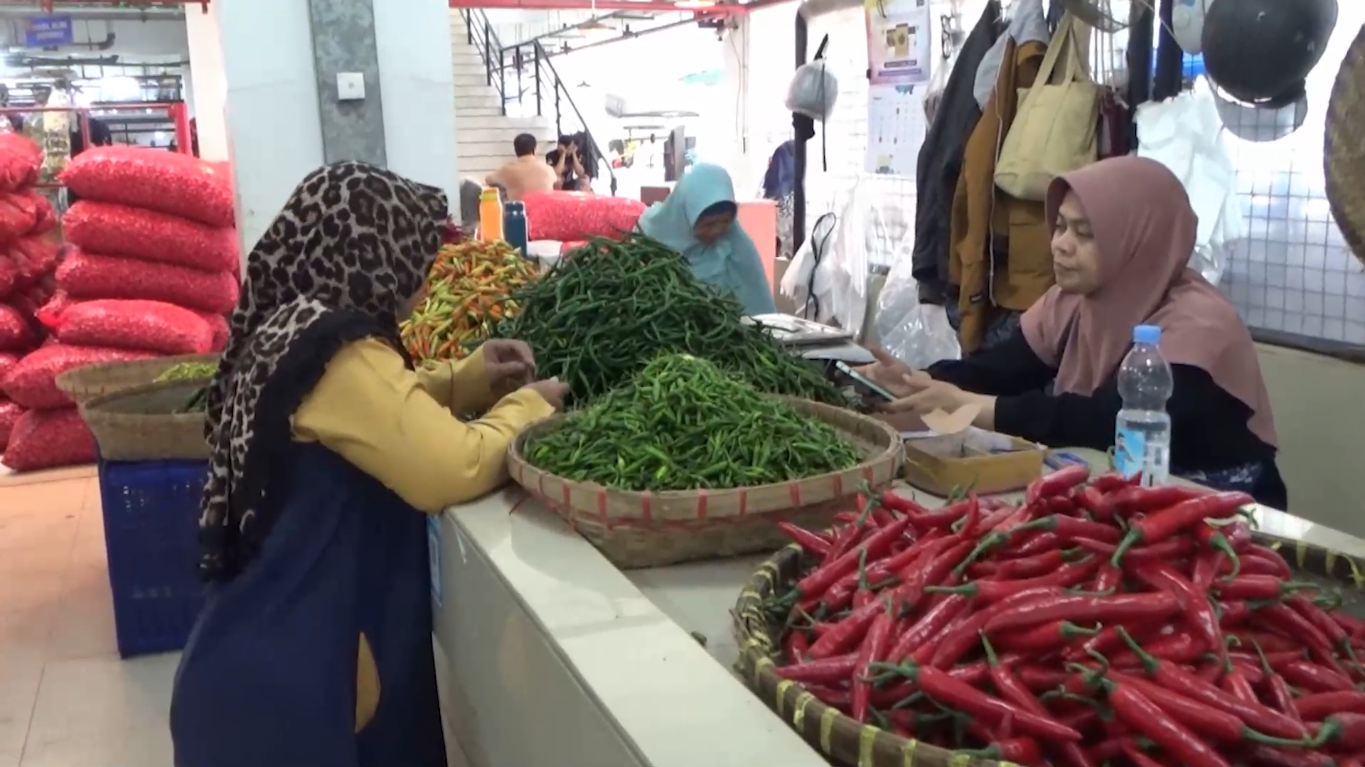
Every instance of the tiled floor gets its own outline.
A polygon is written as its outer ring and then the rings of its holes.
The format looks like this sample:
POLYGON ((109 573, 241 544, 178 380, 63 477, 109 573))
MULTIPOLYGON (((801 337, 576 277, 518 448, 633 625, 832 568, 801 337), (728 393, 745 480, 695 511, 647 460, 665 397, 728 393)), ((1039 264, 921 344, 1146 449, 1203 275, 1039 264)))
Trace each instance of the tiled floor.
POLYGON ((171 654, 123 661, 117 656, 97 483, 92 470, 74 478, 17 484, 14 478, 0 478, 0 767, 90 767, 97 764, 167 767, 173 762, 166 715, 178 656, 171 654))

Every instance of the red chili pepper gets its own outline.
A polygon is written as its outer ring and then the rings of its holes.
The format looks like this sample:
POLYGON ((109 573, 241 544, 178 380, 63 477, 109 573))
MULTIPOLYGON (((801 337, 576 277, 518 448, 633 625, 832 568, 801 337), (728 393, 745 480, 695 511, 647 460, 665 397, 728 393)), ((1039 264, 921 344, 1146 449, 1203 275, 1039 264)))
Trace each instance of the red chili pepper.
POLYGON ((1245 601, 1220 601, 1217 605, 1219 612, 1220 625, 1225 629, 1241 626, 1251 617, 1252 609, 1245 601))
POLYGON ((1227 663, 1220 684, 1222 689, 1245 703, 1252 704, 1259 704, 1259 699, 1251 683, 1248 679, 1242 668, 1235 663, 1227 663))
POLYGON ((1129 487, 1131 487, 1135 484, 1136 478, 1130 479, 1115 471, 1111 471, 1097 476, 1090 480, 1089 486, 1093 487, 1103 493, 1109 493, 1129 487))
MULTIPOLYGON (((1054 534, 1029 531, 1013 535, 1009 544, 1000 550, 998 556, 1004 558, 1027 557, 1060 548, 1062 540, 1054 534)), ((1022 528, 1018 528, 1015 533, 1019 533, 1022 528)))
MULTIPOLYGON (((1183 665, 1190 663, 1211 650, 1202 638, 1196 636, 1186 630, 1178 630, 1173 633, 1163 635, 1147 643, 1145 649, 1147 653, 1165 662, 1183 665)), ((1131 652, 1125 653, 1115 653, 1110 659, 1116 667, 1137 667, 1143 664, 1141 657, 1131 652)))
POLYGON ((843 712, 848 713, 850 700, 848 690, 833 688, 825 685, 805 684, 804 688, 822 702, 843 712))
POLYGON ((902 535, 909 524, 909 518, 903 518, 883 527, 879 528, 855 549, 849 550, 832 562, 822 565, 800 580, 795 587, 798 595, 807 597, 820 595, 845 575, 856 570, 859 566, 860 561, 874 560, 890 549, 891 544, 902 535))
POLYGON ((1101 683, 1106 690, 1108 701, 1116 717, 1134 731, 1149 738, 1175 759, 1175 763, 1189 767, 1232 767, 1229 763, 1209 744, 1165 712, 1155 703, 1132 686, 1116 682, 1110 679, 1102 679, 1101 683))
POLYGON ((941 704, 981 719, 989 725, 998 726, 1005 717, 1012 716, 1015 726, 1020 730, 1035 736, 1060 741, 1077 742, 1081 740, 1081 734, 1049 717, 1036 715, 996 698, 992 697, 945 673, 928 666, 882 664, 879 670, 896 672, 917 683, 926 695, 941 704))
POLYGON ((1025 493, 1025 504, 1031 504, 1040 499, 1046 499, 1062 494, 1083 483, 1089 479, 1089 466, 1082 464, 1071 464, 1061 469, 1031 482, 1025 493))
POLYGON ((785 640, 785 647, 784 654, 788 663, 798 663, 804 660, 806 654, 809 648, 809 639, 805 631, 798 630, 791 630, 785 640))
POLYGON ((1331 640, 1313 623, 1286 604, 1278 603, 1270 603, 1253 612, 1253 623, 1267 630, 1284 635, 1303 644, 1316 659, 1324 666, 1337 667, 1331 640))
POLYGON ((1140 593, 1106 596, 1069 595, 1012 608, 994 615, 983 628, 990 634, 1008 629, 1022 628, 1056 620, 1067 620, 1083 624, 1098 622, 1128 622, 1146 620, 1161 620, 1179 612, 1178 602, 1167 593, 1140 593))
MULTIPOLYGON (((1196 545, 1191 538, 1183 536, 1152 545, 1136 547, 1129 550, 1123 559, 1123 569, 1128 570, 1153 562, 1167 562, 1185 557, 1195 550, 1196 545)), ((1092 552, 1112 557, 1119 550, 1116 545, 1084 538, 1077 538, 1072 541, 1080 547, 1092 552)))
POLYGON ((939 554, 916 572, 910 574, 902 585, 898 588, 893 596, 899 608, 908 608, 916 605, 928 586, 937 585, 950 576, 973 546, 972 540, 964 540, 939 554))
POLYGON ((1289 565, 1279 553, 1270 547, 1259 544, 1250 544, 1244 550, 1239 552, 1242 556, 1244 570, 1247 566, 1246 558, 1250 557, 1262 560, 1265 564, 1274 568, 1276 574, 1287 580, 1292 579, 1292 571, 1289 565))
POLYGON ((777 676, 796 682, 829 685, 843 683, 850 679, 856 668, 857 654, 849 654, 805 662, 798 662, 791 665, 777 667, 773 669, 777 676))
POLYGON ((1343 712, 1328 717, 1323 721, 1312 746, 1316 748, 1329 744, 1338 750, 1353 752, 1365 750, 1365 715, 1348 712, 1343 712))
POLYGON ((1103 490, 1099 487, 1093 483, 1072 496, 1078 506, 1088 512, 1096 519, 1102 521, 1111 521, 1114 516, 1114 508, 1112 503, 1105 495, 1103 490))
POLYGON ((1288 739, 1271 737, 1250 728, 1237 716, 1205 705, 1182 694, 1176 690, 1170 690, 1150 681, 1111 670, 1105 673, 1109 680, 1122 686, 1127 686, 1145 697, 1167 714, 1184 723, 1197 734, 1222 742, 1235 744, 1251 742, 1300 747, 1304 744, 1304 738, 1288 739))
POLYGON ((1334 649, 1340 650, 1351 662, 1357 673, 1362 673, 1361 665, 1355 653, 1351 637, 1346 630, 1325 611, 1305 596, 1301 594, 1294 594, 1285 600, 1285 604, 1317 629, 1326 637, 1334 649))
POLYGON ((1113 557, 1116 566, 1128 550, 1138 544, 1156 544, 1185 532, 1206 518, 1225 518, 1244 506, 1255 502, 1247 493, 1225 492, 1190 499, 1132 522, 1113 557))
POLYGON ((973 759, 1027 765, 1042 764, 1042 751, 1039 745, 1032 737, 1018 737, 999 740, 982 749, 959 749, 954 751, 954 757, 965 757, 973 759))
POLYGON ((1175 690, 1203 704, 1235 715, 1252 729, 1271 736, 1291 739, 1297 737, 1301 731, 1301 726, 1291 718, 1258 704, 1253 704, 1242 701, 1184 669, 1180 665, 1159 659, 1146 652, 1125 632, 1120 632, 1128 646, 1140 658, 1144 672, 1163 688, 1175 690))
POLYGON ((1359 640, 1365 637, 1365 620, 1348 615, 1338 610, 1328 613, 1333 620, 1355 640, 1359 640))
MULTIPOLYGON (((880 502, 883 507, 899 513, 913 515, 918 517, 929 513, 926 508, 912 499, 900 495, 888 490, 882 493, 880 497, 880 502)), ((911 524, 916 524, 913 520, 911 524)))
POLYGON ((935 511, 924 510, 910 513, 912 526, 921 531, 932 529, 949 529, 955 524, 966 517, 970 510, 974 508, 979 509, 979 500, 973 495, 966 499, 955 502, 935 511))
POLYGON ((1216 584, 1213 590, 1223 599, 1260 601, 1265 600, 1282 600, 1299 590, 1321 588, 1313 582, 1285 581, 1273 575, 1241 575, 1235 578, 1216 584))
POLYGON ((893 663, 900 663, 913 651, 943 632, 951 622, 967 609, 969 600, 963 595, 953 595, 929 607, 911 627, 898 636, 892 648, 885 658, 893 663))
POLYGON ((982 519, 980 504, 976 496, 972 494, 969 498, 969 503, 966 513, 962 518, 960 526, 954 525, 957 530, 957 534, 964 540, 972 539, 976 537, 979 531, 982 519))
POLYGON ((1112 525, 1054 514, 1030 522, 1017 529, 1022 530, 1037 530, 1054 533, 1057 537, 1066 540, 1085 538, 1110 543, 1117 543, 1121 537, 1119 530, 1112 525))
MULTIPOLYGON (((1060 596, 1064 592, 1054 587, 1042 587, 1028 590, 1012 596, 972 614, 965 620, 960 621, 943 633, 929 664, 939 669, 950 668, 978 644, 980 631, 993 616, 1017 607, 1060 596)), ((920 653, 916 652, 914 660, 921 663, 925 660, 920 653)))
MULTIPOLYGON (((821 562, 822 566, 828 565, 852 548, 859 541, 864 529, 851 525, 837 529, 831 542, 829 551, 824 556, 821 562)), ((838 521, 838 515, 834 518, 838 521)))
POLYGON ((1365 714, 1365 692, 1354 690, 1315 693, 1296 698, 1292 701, 1298 716, 1307 721, 1318 721, 1333 713, 1348 712, 1365 714))
POLYGON ((1019 580, 980 580, 959 586, 945 587, 930 586, 925 588, 926 592, 936 593, 963 594, 974 600, 987 604, 995 602, 1034 588, 1047 587, 1068 588, 1084 582, 1093 574, 1100 564, 1100 560, 1092 559, 1086 562, 1065 565, 1048 575, 1019 580))
POLYGON ((1065 671, 1038 665, 1022 664, 1016 669, 1016 673, 1021 683, 1031 691, 1048 691, 1059 687, 1076 676, 1065 671))
POLYGON ((1130 741, 1126 741, 1122 743, 1122 748, 1124 756, 1132 763, 1133 767, 1165 767, 1160 763, 1148 756, 1140 750, 1134 742, 1130 741))
POLYGON ((1068 621, 1053 621, 1016 634, 1001 635, 1000 640, 1001 645, 1012 652, 1036 654, 1046 654, 1080 637, 1090 637, 1095 635, 1099 629, 1080 626, 1068 621))
POLYGON ((806 530, 786 521, 776 523, 781 530, 808 554, 821 557, 830 551, 831 544, 815 533, 806 530))
POLYGON ((1332 669, 1304 660, 1296 660, 1274 668, 1290 684, 1316 692, 1352 691, 1356 689, 1351 680, 1332 669))
POLYGON ((1259 767, 1341 767, 1336 760, 1326 754, 1302 749, 1284 749, 1267 746, 1255 746, 1248 749, 1243 753, 1250 763, 1259 767))
POLYGON ((813 660, 821 660, 849 651, 861 641, 876 618, 881 612, 883 607, 880 603, 872 602, 852 612, 832 629, 816 640, 811 646, 806 656, 813 660))
POLYGON ((1225 555, 1220 551, 1209 549, 1205 549, 1196 553, 1194 567, 1190 580, 1202 591, 1208 591, 1227 560, 1225 555))
POLYGON ((896 618, 888 598, 885 605, 885 611, 877 616, 864 639, 857 656, 857 669, 851 682, 851 717, 860 723, 866 720, 871 686, 872 664, 884 661, 890 644, 893 629, 896 623, 896 618))
POLYGON ((870 519, 879 527, 883 527, 895 521, 896 517, 889 512, 883 509, 874 509, 870 511, 870 519))
POLYGON ((1058 514, 1070 516, 1081 516, 1076 513, 1080 510, 1075 502, 1067 495, 1059 495, 1053 497, 1047 501, 1047 508, 1053 514, 1058 514))
POLYGON ((1185 615, 1186 619, 1211 650, 1221 654, 1224 649, 1224 639, 1218 617, 1206 594, 1168 564, 1153 563, 1141 566, 1136 572, 1137 578, 1151 587, 1169 594, 1176 599, 1185 615))
POLYGON ((1110 496, 1110 501, 1116 512, 1126 517, 1137 514, 1162 510, 1188 500, 1205 495, 1205 491, 1178 485, 1166 485, 1155 487, 1130 487, 1119 489, 1110 496))

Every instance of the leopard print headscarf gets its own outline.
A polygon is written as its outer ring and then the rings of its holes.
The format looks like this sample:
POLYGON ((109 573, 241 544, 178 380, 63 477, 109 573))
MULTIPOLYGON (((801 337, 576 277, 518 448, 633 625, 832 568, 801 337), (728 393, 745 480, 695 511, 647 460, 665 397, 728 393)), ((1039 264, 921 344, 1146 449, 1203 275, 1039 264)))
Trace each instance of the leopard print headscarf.
POLYGON ((254 557, 278 513, 266 496, 272 459, 290 440, 290 416, 324 372, 327 362, 344 343, 364 337, 383 337, 403 354, 398 336, 397 311, 419 291, 441 244, 440 226, 447 216, 447 199, 440 189, 415 183, 387 170, 359 162, 343 162, 322 167, 305 177, 248 257, 243 292, 231 319, 231 336, 207 395, 206 438, 213 454, 200 517, 201 575, 210 580, 230 580, 254 557))

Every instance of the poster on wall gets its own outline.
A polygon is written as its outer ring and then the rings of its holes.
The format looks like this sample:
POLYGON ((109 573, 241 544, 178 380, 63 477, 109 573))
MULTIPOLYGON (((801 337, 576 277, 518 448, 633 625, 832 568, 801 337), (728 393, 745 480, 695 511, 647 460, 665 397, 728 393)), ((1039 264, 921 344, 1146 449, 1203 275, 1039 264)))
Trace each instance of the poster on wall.
POLYGON ((917 172, 917 159, 927 131, 923 100, 924 89, 908 85, 873 85, 869 88, 868 111, 868 130, 865 172, 914 178, 917 172))
POLYGON ((910 85, 924 83, 930 79, 932 37, 930 0, 866 0, 865 7, 867 34, 868 63, 871 85, 910 85))

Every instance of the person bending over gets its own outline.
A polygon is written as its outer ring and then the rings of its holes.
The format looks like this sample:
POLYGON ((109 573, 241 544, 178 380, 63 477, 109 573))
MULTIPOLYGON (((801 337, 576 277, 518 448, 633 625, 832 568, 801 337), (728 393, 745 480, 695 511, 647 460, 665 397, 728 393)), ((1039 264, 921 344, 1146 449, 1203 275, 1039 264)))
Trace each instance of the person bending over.
POLYGON ((554 380, 529 383, 535 370, 531 351, 519 341, 491 341, 463 362, 431 364, 416 370, 399 340, 398 322, 413 311, 441 242, 439 228, 447 213, 444 194, 372 165, 344 161, 308 174, 248 258, 243 294, 232 318, 231 338, 207 393, 206 436, 212 452, 200 521, 201 573, 209 582, 204 606, 185 648, 173 687, 170 721, 176 767, 242 767, 246 765, 326 765, 330 767, 435 767, 446 763, 434 669, 427 519, 447 506, 476 499, 505 482, 508 444, 521 429, 558 409, 566 388, 554 380), (463 423, 455 414, 482 411, 481 419, 463 423))
POLYGON ((1160 163, 1141 157, 1107 159, 1054 180, 1046 196, 1046 213, 1053 224, 1052 249, 1056 284, 1024 314, 1020 329, 1002 345, 965 360, 939 362, 917 373, 884 354, 864 372, 904 397, 888 409, 922 414, 975 402, 982 408, 975 425, 1044 444, 1107 449, 1115 445, 1115 420, 1122 403, 1117 384, 1118 369, 1131 344, 1133 328, 1141 323, 1161 327, 1160 350, 1172 367, 1174 389, 1166 407, 1172 420, 1171 473, 1217 489, 1249 491, 1262 504, 1284 509, 1288 494, 1276 464, 1276 433, 1269 400, 1250 333, 1224 295, 1187 266, 1196 241, 1197 219, 1180 181, 1160 163))

